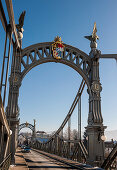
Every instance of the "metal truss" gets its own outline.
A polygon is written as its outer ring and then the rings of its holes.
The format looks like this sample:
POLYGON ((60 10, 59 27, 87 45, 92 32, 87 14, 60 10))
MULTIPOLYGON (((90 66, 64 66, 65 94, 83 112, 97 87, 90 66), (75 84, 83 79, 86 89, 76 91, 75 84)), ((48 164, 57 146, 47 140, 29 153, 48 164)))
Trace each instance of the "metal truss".
POLYGON ((48 42, 44 43, 41 43, 30 46, 24 49, 22 49, 21 54, 21 79, 34 67, 40 64, 48 62, 57 62, 65 64, 71 67, 81 74, 81 75, 86 81, 88 84, 88 74, 91 68, 91 59, 87 54, 76 48, 66 44, 64 44, 65 47, 63 55, 63 56, 64 57, 59 60, 53 58, 52 51, 52 42, 48 42))
POLYGON ((99 57, 101 58, 106 59, 113 59, 117 60, 117 54, 103 54, 99 57))

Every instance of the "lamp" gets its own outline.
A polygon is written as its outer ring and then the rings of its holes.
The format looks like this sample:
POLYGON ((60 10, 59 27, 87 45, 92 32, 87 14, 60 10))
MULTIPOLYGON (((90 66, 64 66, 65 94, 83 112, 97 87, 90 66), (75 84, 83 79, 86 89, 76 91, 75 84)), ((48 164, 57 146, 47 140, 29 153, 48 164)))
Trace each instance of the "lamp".
POLYGON ((12 130, 10 130, 10 135, 12 135, 12 130))
POLYGON ((108 138, 104 135, 102 135, 101 138, 102 141, 104 141, 108 138))

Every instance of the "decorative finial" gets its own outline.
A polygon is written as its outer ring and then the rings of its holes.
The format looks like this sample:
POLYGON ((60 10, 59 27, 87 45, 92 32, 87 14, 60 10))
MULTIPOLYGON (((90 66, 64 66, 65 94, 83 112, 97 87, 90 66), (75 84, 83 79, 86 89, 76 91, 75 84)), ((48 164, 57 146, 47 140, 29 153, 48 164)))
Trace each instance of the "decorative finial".
POLYGON ((56 36, 54 40, 56 42, 62 42, 61 39, 61 38, 62 37, 56 36))
POLYGON ((91 48, 96 48, 97 46, 97 42, 95 41, 100 39, 99 38, 96 34, 97 30, 96 25, 96 21, 94 24, 92 35, 88 36, 84 36, 85 38, 91 41, 91 45, 90 43, 91 48))
POLYGON ((20 16, 19 19, 19 24, 16 24, 16 26, 18 33, 18 37, 20 41, 23 37, 23 33, 24 31, 23 27, 24 23, 24 19, 26 11, 23 11, 20 16))
POLYGON ((30 124, 26 121, 25 125, 26 123, 26 127, 30 124))
POLYGON ((36 123, 36 122, 35 118, 34 121, 34 127, 36 123))

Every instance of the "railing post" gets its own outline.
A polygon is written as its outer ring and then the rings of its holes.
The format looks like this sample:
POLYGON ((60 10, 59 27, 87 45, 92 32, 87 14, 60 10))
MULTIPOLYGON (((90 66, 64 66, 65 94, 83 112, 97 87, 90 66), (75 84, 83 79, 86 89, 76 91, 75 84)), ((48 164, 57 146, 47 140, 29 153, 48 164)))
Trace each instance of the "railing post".
MULTIPOLYGON (((78 141, 81 142, 81 95, 79 92, 79 96, 78 109, 78 141)), ((78 152, 77 156, 78 155, 77 159, 80 163, 81 161, 81 151, 79 145, 78 146, 78 152)))
POLYGON ((71 118, 69 118, 68 123, 68 150, 67 157, 70 158, 70 145, 71 133, 71 118))
POLYGON ((0 135, 1 133, 0 138, 0 164, 2 161, 4 156, 3 152, 4 138, 4 127, 1 123, 0 126, 0 135))
POLYGON ((80 95, 78 105, 78 140, 81 141, 81 94, 78 95, 80 95))

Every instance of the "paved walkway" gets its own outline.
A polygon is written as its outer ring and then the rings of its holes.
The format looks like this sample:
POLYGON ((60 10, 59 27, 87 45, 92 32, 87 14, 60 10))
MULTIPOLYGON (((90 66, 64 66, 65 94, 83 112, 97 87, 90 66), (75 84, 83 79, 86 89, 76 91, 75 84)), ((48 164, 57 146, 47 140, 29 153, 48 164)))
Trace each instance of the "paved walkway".
POLYGON ((31 152, 29 153, 22 153, 20 148, 19 147, 16 151, 15 156, 15 165, 11 165, 9 169, 10 170, 46 170, 44 169, 51 170, 68 170, 68 169, 72 170, 71 166, 65 164, 56 160, 54 160, 35 151, 31 150, 31 152))
POLYGON ((33 150, 32 149, 30 153, 23 153, 25 159, 28 166, 29 170, 64 170, 62 169, 66 170, 70 170, 68 169, 72 170, 72 168, 70 166, 58 161, 41 154, 40 153, 33 150))
POLYGON ((28 166, 27 165, 23 155, 20 148, 17 148, 15 155, 15 165, 11 165, 9 169, 10 170, 29 170, 28 166))

